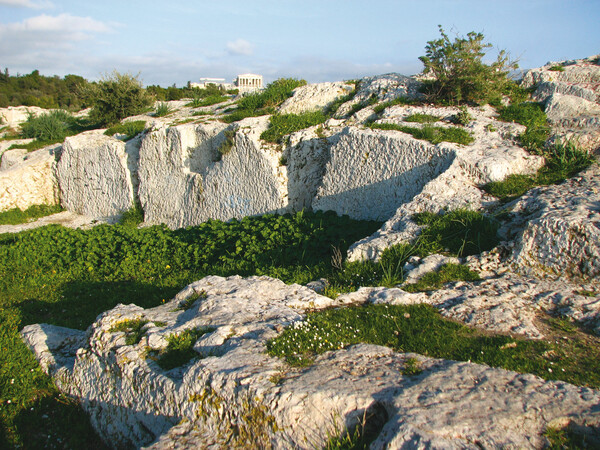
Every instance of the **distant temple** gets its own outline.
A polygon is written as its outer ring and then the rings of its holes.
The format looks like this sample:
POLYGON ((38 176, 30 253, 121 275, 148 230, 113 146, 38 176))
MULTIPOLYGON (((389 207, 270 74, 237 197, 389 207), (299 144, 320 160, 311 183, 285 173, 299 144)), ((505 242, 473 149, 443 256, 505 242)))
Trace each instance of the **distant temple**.
POLYGON ((198 82, 189 82, 187 87, 194 88, 206 89, 210 84, 227 90, 234 89, 238 89, 240 93, 245 93, 263 89, 263 79, 262 75, 252 74, 246 74, 238 75, 233 83, 229 83, 223 78, 200 78, 198 82))

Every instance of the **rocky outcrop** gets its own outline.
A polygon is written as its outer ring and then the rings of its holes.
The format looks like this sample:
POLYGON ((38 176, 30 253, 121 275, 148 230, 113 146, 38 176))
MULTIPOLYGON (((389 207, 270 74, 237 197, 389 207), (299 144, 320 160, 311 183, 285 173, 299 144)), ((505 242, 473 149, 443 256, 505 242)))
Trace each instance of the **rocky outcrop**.
POLYGON ((332 210, 341 215, 345 214, 355 219, 384 220, 391 216, 399 206, 411 200, 427 182, 448 168, 454 156, 451 151, 443 147, 437 147, 404 134, 390 131, 363 129, 348 127, 329 139, 329 157, 323 171, 323 175, 312 202, 312 208, 318 210, 332 210))
POLYGON ((553 128, 554 140, 573 140, 581 147, 590 151, 594 151, 600 148, 600 121, 598 117, 600 113, 600 54, 585 59, 566 61, 558 63, 549 63, 542 67, 528 71, 523 78, 522 85, 527 88, 535 87, 534 100, 545 103, 545 111, 553 128))
POLYGON ((27 120, 30 115, 37 116, 43 113, 47 113, 48 110, 35 106, 10 106, 6 108, 0 108, 0 126, 3 127, 5 126, 11 129, 14 129, 18 127, 27 120))
POLYGON ((285 168, 279 164, 281 155, 273 146, 261 143, 259 136, 267 127, 268 117, 246 119, 231 126, 217 122, 202 124, 189 124, 153 131, 144 138, 140 151, 140 185, 139 196, 148 223, 164 223, 171 227, 181 227, 198 224, 210 219, 226 220, 264 213, 282 211, 287 204, 285 168))
POLYGON ((506 239, 516 242, 508 262, 516 266, 517 270, 527 273, 557 278, 566 276, 577 279, 596 280, 600 274, 600 167, 596 164, 577 176, 557 185, 536 188, 506 207, 504 211, 509 212, 509 219, 502 231, 506 239))
POLYGON ((33 205, 44 204, 55 205, 59 203, 59 191, 55 172, 56 168, 56 162, 61 151, 61 145, 54 145, 20 156, 8 169, 0 171, 0 211, 16 208, 25 209, 33 205))
MULTIPOLYGON (((27 325, 22 336, 61 389, 80 399, 102 437, 114 447, 150 445, 154 448, 195 447, 323 448, 329 437, 338 435, 364 421, 366 427, 378 435, 370 448, 397 448, 418 442, 422 447, 449 448, 494 447, 541 448, 546 441, 543 434, 548 425, 572 421, 598 424, 599 391, 466 362, 444 361, 411 354, 396 353, 386 347, 358 345, 318 356, 310 368, 294 369, 265 353, 266 342, 288 325, 300 326, 305 311, 357 301, 406 303, 400 290, 362 291, 333 300, 296 285, 289 286, 271 278, 208 277, 187 287, 167 304, 145 310, 134 305, 121 305, 101 315, 86 333, 48 325, 27 325), (198 358, 181 367, 164 370, 154 361, 153 352, 167 348, 169 336, 197 327, 207 331, 194 344, 198 358), (126 342, 126 333, 114 328, 125 320, 147 320, 139 343, 126 342), (414 376, 403 372, 409 358, 416 360, 422 372, 414 376), (181 306, 189 299, 198 298, 187 310, 181 306)), ((480 301, 462 289, 463 304, 479 310, 480 301)), ((448 308, 466 316, 458 301, 448 308)), ((486 316, 484 311, 472 321, 486 316)), ((493 318, 502 315, 494 310, 493 318)), ((509 293, 515 297, 523 292, 509 293)))
POLYGON ((310 84, 293 89, 293 95, 282 104, 279 109, 279 113, 284 114, 297 114, 310 111, 321 110, 325 108, 337 99, 351 92, 355 88, 343 82, 330 82, 324 83, 310 84))
POLYGON ((60 188, 62 205, 68 210, 84 215, 103 217, 117 216, 134 206, 137 192, 137 171, 140 140, 136 138, 126 143, 117 139, 94 132, 90 132, 67 138, 63 146, 63 152, 57 167, 57 175, 60 188))

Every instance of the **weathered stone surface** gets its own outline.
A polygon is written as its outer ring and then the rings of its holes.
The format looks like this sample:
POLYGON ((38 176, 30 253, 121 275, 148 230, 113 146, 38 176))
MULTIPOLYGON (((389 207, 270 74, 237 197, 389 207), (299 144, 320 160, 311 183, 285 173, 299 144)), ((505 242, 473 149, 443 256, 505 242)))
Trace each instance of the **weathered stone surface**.
POLYGON ((559 185, 540 187, 532 190, 518 200, 507 206, 506 210, 510 212, 511 219, 502 231, 507 239, 516 241, 510 260, 520 271, 542 275, 594 279, 600 274, 600 167, 595 164, 583 172, 559 185))
POLYGON ((205 124, 187 124, 151 132, 144 138, 140 151, 140 186, 139 195, 145 214, 145 220, 150 223, 164 223, 171 227, 180 227, 198 224, 212 218, 222 220, 280 211, 287 206, 285 169, 279 162, 281 154, 273 146, 262 143, 258 137, 267 127, 268 117, 246 119, 230 126, 217 122, 205 124), (220 150, 227 140, 226 131, 234 133, 230 141, 232 148, 222 156, 220 150))
POLYGON ((353 86, 342 82, 328 82, 324 83, 310 84, 294 89, 292 97, 288 98, 280 107, 278 111, 282 114, 297 114, 310 111, 321 110, 325 108, 334 101, 340 97, 346 95, 353 90, 353 86))
POLYGON ((403 284, 410 284, 415 283, 421 279, 426 274, 430 272, 437 271, 443 266, 447 264, 460 264, 460 259, 455 257, 450 257, 438 254, 435 254, 422 258, 415 256, 410 258, 403 268, 405 277, 403 284))
POLYGON ((362 78, 359 82, 358 87, 358 91, 352 100, 342 105, 336 113, 336 117, 343 117, 349 113, 353 106, 360 103, 367 104, 371 98, 375 97, 380 101, 389 101, 402 97, 410 99, 421 98, 423 95, 418 92, 421 82, 412 77, 409 77, 395 73, 362 78))
MULTIPOLYGON (((86 333, 46 325, 29 325, 21 334, 62 390, 79 398, 104 440, 116 447, 150 445, 154 448, 214 448, 226 447, 322 448, 329 437, 350 429, 367 416, 367 425, 381 431, 372 448, 398 448, 408 444, 431 448, 478 448, 475 443, 488 447, 540 448, 546 442, 543 434, 548 424, 569 420, 600 423, 600 391, 464 362, 443 361, 412 354, 396 353, 384 347, 360 345, 320 355, 309 368, 294 369, 265 353, 265 342, 278 334, 284 326, 301 321, 306 309, 323 308, 352 300, 351 295, 332 300, 298 285, 289 286, 271 278, 208 277, 189 286, 163 306, 145 310, 133 305, 120 305, 100 316, 86 333), (165 348, 169 334, 197 327, 212 327, 213 331, 201 337, 193 347, 203 358, 169 371, 162 370, 149 356, 148 350, 165 348), (126 345, 124 332, 113 331, 116 324, 133 319, 149 319, 139 344, 126 345), (407 358, 417 358, 422 374, 403 375, 407 358), (177 307, 195 293, 201 296, 186 311, 177 307)), ((383 291, 359 291, 360 301, 377 301, 376 296, 387 295, 393 304, 397 288, 383 291)), ((457 296, 470 297, 470 289, 456 287, 457 296)))
MULTIPOLYGON (((500 181, 512 173, 523 174, 534 173, 543 163, 543 158, 530 154, 515 144, 512 137, 525 130, 521 125, 496 121, 494 110, 488 107, 481 108, 469 108, 468 112, 475 119, 465 128, 474 136, 475 142, 466 146, 448 143, 437 144, 436 148, 445 150, 450 156, 450 163, 446 168, 425 181, 425 185, 391 214, 381 229, 374 234, 353 244, 348 251, 348 259, 352 261, 367 259, 378 260, 384 249, 403 242, 411 242, 418 236, 421 228, 412 221, 411 216, 416 213, 426 211, 436 213, 446 210, 465 208, 479 210, 492 204, 493 199, 477 187, 492 181, 500 181)), ((458 108, 445 108, 406 106, 395 106, 385 110, 381 122, 399 123, 416 127, 420 125, 402 121, 409 115, 417 113, 435 115, 446 119, 457 113, 458 108)), ((391 136, 407 136, 402 132, 390 131, 391 136)))
POLYGON ((329 158, 325 167, 324 174, 312 204, 313 209, 335 211, 339 214, 346 214, 355 219, 385 220, 392 215, 399 206, 411 200, 423 187, 427 182, 447 169, 453 158, 453 152, 443 147, 437 147, 404 134, 392 131, 361 129, 350 127, 343 129, 329 147, 329 158))
POLYGON ((103 217, 116 216, 133 207, 136 196, 137 172, 139 145, 139 137, 126 143, 112 137, 106 136, 97 132, 90 132, 67 138, 63 146, 63 152, 57 167, 57 172, 60 188, 62 205, 68 210, 79 214, 103 217))
MULTIPOLYGON (((0 170, 7 170, 14 166, 21 164, 25 160, 29 153, 27 149, 23 148, 18 148, 16 149, 7 150, 2 153, 2 157, 0 163, 0 170)), ((11 145, 14 142, 9 141, 11 145)))
POLYGON ((58 184, 56 176, 56 160, 61 150, 61 145, 54 145, 26 154, 21 162, 15 164, 6 170, 0 171, 0 211, 17 207, 23 210, 33 205, 42 204, 55 205, 59 203, 59 197, 58 184))

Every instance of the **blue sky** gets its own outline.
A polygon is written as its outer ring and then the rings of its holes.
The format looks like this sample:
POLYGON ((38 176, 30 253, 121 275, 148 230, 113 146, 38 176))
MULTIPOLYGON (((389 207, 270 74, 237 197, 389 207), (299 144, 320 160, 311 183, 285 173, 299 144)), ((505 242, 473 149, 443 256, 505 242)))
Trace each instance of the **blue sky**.
POLYGON ((37 69, 44 75, 78 74, 93 80, 113 70, 138 74, 145 85, 153 84, 182 86, 201 77, 223 77, 231 81, 238 73, 261 73, 267 82, 282 77, 303 78, 310 82, 333 81, 397 71, 407 75, 421 72, 422 66, 417 57, 424 54, 426 42, 439 37, 438 24, 442 25, 451 37, 474 31, 481 32, 494 47, 489 58, 494 59, 497 49, 505 49, 525 68, 538 67, 549 61, 580 58, 600 53, 600 0, 373 0, 369 1, 339 0, 212 0, 208 1, 152 0, 0 0, 0 69, 8 68, 11 74, 25 74, 37 69))

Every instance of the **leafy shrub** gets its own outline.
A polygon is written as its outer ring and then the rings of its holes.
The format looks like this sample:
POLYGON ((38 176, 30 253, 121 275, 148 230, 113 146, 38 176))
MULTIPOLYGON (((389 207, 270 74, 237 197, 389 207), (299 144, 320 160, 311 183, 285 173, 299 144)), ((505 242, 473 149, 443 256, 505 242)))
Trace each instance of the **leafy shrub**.
POLYGON ((126 140, 129 140, 136 136, 144 131, 146 126, 146 122, 142 120, 138 121, 130 121, 118 124, 111 127, 106 130, 104 134, 110 136, 117 134, 122 134, 126 135, 126 140))
POLYGON ((58 205, 40 205, 33 205, 23 211, 17 207, 0 213, 0 225, 13 225, 25 223, 50 215, 63 211, 62 207, 58 205))
POLYGON ((282 115, 278 114, 271 116, 270 121, 269 128, 262 133, 260 137, 264 140, 276 143, 281 142, 282 137, 299 130, 323 123, 328 118, 320 111, 315 111, 313 112, 307 112, 299 114, 288 114, 282 115))
POLYGON ((435 80, 427 85, 427 94, 431 100, 457 104, 465 103, 482 104, 498 100, 505 92, 508 85, 515 83, 507 77, 509 71, 517 68, 517 64, 509 62, 509 58, 504 50, 500 51, 496 61, 489 65, 483 64, 482 59, 485 55, 485 49, 493 46, 483 42, 484 37, 481 33, 469 32, 466 37, 456 37, 453 43, 440 25, 439 27, 441 38, 436 40, 428 41, 426 48, 426 55, 419 58, 424 63, 424 73, 434 75, 435 80))
POLYGON ((523 146, 534 153, 541 151, 549 135, 549 128, 546 115, 541 105, 536 103, 526 102, 516 104, 512 104, 500 110, 500 119, 505 121, 518 123, 526 126, 527 129, 519 138, 523 146))
POLYGON ((121 74, 115 71, 111 74, 105 76, 99 83, 88 86, 88 94, 91 100, 92 105, 92 109, 90 113, 90 118, 102 126, 110 125, 114 124, 127 117, 139 114, 145 111, 151 106, 152 102, 151 96, 145 91, 137 77, 129 74, 121 74))
POLYGON ((434 123, 441 120, 441 118, 437 116, 426 114, 419 113, 415 113, 408 116, 404 118, 405 123, 406 122, 425 123, 434 123))
POLYGON ((76 120, 70 114, 65 111, 60 110, 56 110, 48 113, 37 116, 29 115, 28 120, 21 125, 22 135, 25 138, 33 138, 39 141, 50 142, 56 142, 64 140, 68 136, 75 133, 76 120))
POLYGON ((415 214, 412 219, 418 224, 425 226, 420 236, 419 245, 419 252, 423 255, 427 254, 447 252, 460 257, 478 254, 484 251, 490 250, 497 245, 498 239, 497 234, 498 224, 480 212, 463 209, 458 209, 442 214, 435 214, 427 212, 415 214))
POLYGON ((441 142, 455 142, 463 145, 467 145, 474 142, 474 138, 466 131, 462 129, 454 127, 447 128, 443 127, 424 126, 423 128, 419 128, 387 123, 381 124, 374 123, 368 126, 372 129, 395 130, 410 134, 417 139, 427 140, 433 144, 437 144, 441 142))
POLYGON ((163 102, 161 102, 157 105, 155 113, 155 117, 163 117, 173 112, 173 108, 167 103, 163 102))

